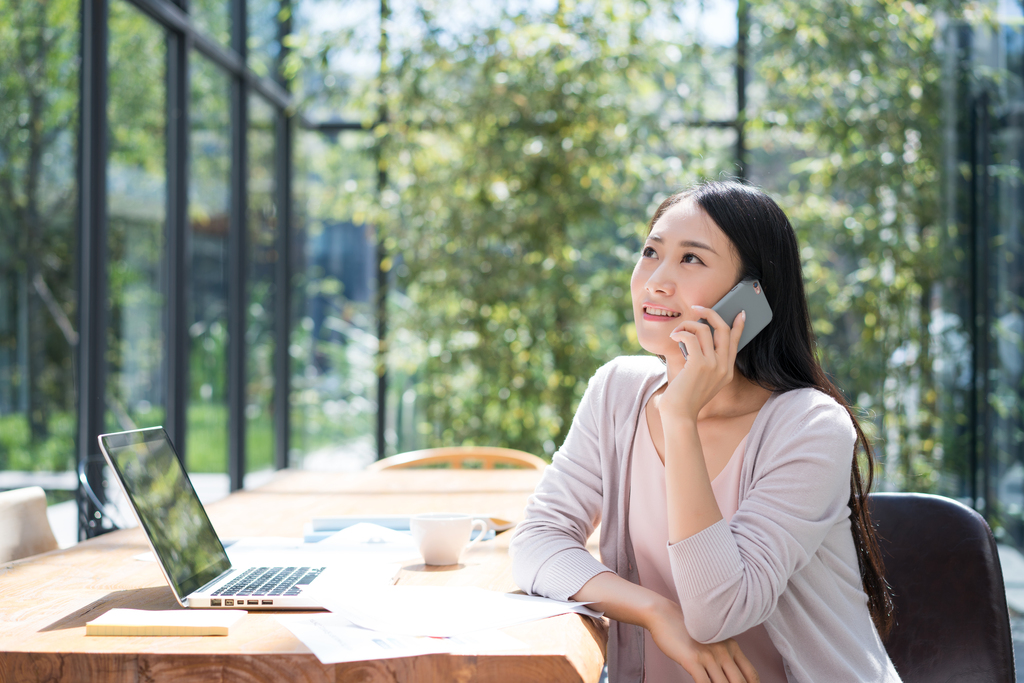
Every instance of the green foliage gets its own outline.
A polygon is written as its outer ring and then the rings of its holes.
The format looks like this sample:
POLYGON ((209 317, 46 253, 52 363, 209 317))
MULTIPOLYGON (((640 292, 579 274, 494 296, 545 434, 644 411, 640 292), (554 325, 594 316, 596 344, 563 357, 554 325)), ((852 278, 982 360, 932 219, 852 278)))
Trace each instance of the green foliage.
MULTIPOLYGON (((298 324, 292 328, 289 353, 292 359, 291 406, 292 425, 290 451, 297 458, 321 449, 356 448, 371 452, 376 416, 376 323, 372 301, 353 301, 361 296, 345 290, 344 284, 322 259, 327 255, 321 253, 294 277, 292 291, 298 324)), ((295 190, 296 223, 311 255, 335 230, 364 231, 372 244, 373 232, 369 227, 355 227, 366 222, 366 203, 357 198, 374 196, 377 176, 371 154, 374 138, 359 131, 328 138, 317 133, 303 132, 296 136, 295 190)), ((366 263, 366 271, 371 274, 375 264, 366 263)))
POLYGON ((159 415, 163 415, 162 373, 165 348, 163 311, 166 301, 161 282, 166 214, 166 109, 164 81, 166 55, 160 28, 129 3, 112 3, 109 14, 109 90, 107 111, 109 119, 108 202, 108 312, 106 402, 108 427, 119 430, 154 425, 157 414, 149 414, 155 407, 159 415))
POLYGON ((932 293, 948 272, 958 275, 963 266, 952 262, 943 212, 943 110, 941 32, 942 7, 891 0, 860 2, 786 0, 753 4, 751 22, 752 109, 749 116, 754 171, 788 211, 801 239, 808 295, 823 362, 847 394, 863 411, 889 458, 885 472, 895 487, 934 491, 944 455, 938 439, 942 417, 933 370, 937 341, 931 329, 932 293))
POLYGON ((649 29, 658 21, 676 21, 641 4, 598 2, 584 4, 562 3, 550 14, 504 12, 480 32, 447 31, 444 18, 425 7, 419 16, 423 41, 397 55, 385 82, 386 110, 398 113, 376 128, 390 185, 381 196, 387 268, 393 267, 411 302, 392 313, 399 326, 419 340, 426 359, 402 346, 388 355, 392 365, 419 372, 420 432, 424 445, 495 444, 549 454, 564 435, 589 377, 600 364, 619 354, 639 352, 632 321, 628 282, 642 231, 656 196, 711 169, 669 162, 669 128, 663 114, 677 107, 678 93, 663 88, 673 65, 670 48, 679 49, 649 29))
POLYGON ((74 468, 75 458, 75 435, 77 422, 75 414, 70 412, 51 412, 46 427, 46 438, 33 440, 28 419, 21 413, 0 416, 0 470, 39 471, 62 471, 74 468))
POLYGON ((20 0, 0 0, 0 101, 0 347, 0 411, 19 410, 28 420, 32 444, 49 449, 51 427, 61 422, 59 415, 73 409, 75 402, 72 374, 73 347, 77 340, 71 322, 74 317, 74 208, 75 204, 74 161, 78 98, 78 1, 58 0, 43 3, 20 0), (28 312, 19 325, 15 314, 28 312))

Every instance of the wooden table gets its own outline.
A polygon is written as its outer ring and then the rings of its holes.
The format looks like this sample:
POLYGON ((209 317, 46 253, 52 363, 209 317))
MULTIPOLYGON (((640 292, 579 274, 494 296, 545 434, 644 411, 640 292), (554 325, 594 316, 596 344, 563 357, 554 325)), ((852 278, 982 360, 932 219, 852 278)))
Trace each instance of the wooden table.
MULTIPOLYGON (((565 615, 505 629, 507 633, 528 644, 527 650, 475 655, 436 655, 325 666, 270 613, 250 613, 236 624, 228 637, 85 637, 85 623, 114 607, 174 609, 177 605, 156 564, 132 559, 149 548, 139 528, 111 533, 66 549, 0 565, 0 683, 143 681, 251 682, 404 681, 449 683, 454 681, 535 682, 597 682, 603 665, 607 634, 606 625, 578 615, 565 615)), ((303 524, 314 516, 435 511, 482 513, 520 521, 526 501, 541 474, 532 470, 416 470, 347 474, 284 470, 263 488, 235 493, 207 508, 221 538, 247 536, 301 536, 303 524)), ((471 548, 457 567, 429 568, 412 557, 399 574, 399 584, 470 585, 498 591, 515 591, 507 550, 510 532, 471 548)))

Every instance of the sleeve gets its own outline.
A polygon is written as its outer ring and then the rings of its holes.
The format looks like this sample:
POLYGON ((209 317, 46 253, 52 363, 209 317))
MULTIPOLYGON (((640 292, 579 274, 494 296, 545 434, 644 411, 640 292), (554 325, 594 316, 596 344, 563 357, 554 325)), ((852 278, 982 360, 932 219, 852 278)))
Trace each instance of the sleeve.
POLYGON ((601 519, 603 495, 599 422, 600 406, 604 403, 605 383, 608 374, 603 367, 590 381, 562 447, 557 451, 527 505, 524 521, 517 526, 509 550, 512 561, 513 577, 519 587, 528 593, 566 601, 596 574, 611 570, 595 559, 584 546, 601 519))
POLYGON ((688 630, 695 639, 704 643, 725 640, 760 624, 772 614, 792 575, 806 567, 833 528, 840 524, 848 528, 851 467, 856 436, 851 419, 843 407, 832 401, 819 401, 795 418, 783 416, 769 428, 757 457, 764 464, 756 467, 752 485, 729 524, 723 520, 668 548, 676 588, 688 630))

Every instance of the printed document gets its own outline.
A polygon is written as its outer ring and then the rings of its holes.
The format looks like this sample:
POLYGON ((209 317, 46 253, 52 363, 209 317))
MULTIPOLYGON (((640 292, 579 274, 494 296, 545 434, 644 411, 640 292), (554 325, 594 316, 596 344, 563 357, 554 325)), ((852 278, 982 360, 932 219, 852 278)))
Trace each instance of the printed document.
POLYGON ((358 625, 371 630, 394 635, 449 637, 502 628, 571 612, 599 618, 601 614, 586 607, 586 603, 559 601, 540 597, 490 591, 474 587, 393 585, 389 586, 369 586, 362 590, 337 593, 318 589, 313 594, 324 607, 358 625))

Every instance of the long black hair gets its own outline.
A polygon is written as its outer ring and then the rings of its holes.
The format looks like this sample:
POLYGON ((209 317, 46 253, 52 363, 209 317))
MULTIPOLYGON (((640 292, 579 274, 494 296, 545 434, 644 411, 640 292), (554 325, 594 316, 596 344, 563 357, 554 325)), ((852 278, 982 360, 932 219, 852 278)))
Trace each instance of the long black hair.
POLYGON ((760 281, 773 313, 772 322, 737 354, 737 370, 750 381, 771 391, 782 392, 800 388, 815 388, 829 395, 847 410, 854 425, 857 437, 851 473, 850 520, 864 590, 868 598, 868 607, 876 627, 883 639, 889 632, 893 622, 891 593, 884 577, 884 570, 876 533, 868 511, 866 498, 873 481, 874 460, 872 448, 853 411, 821 367, 814 353, 815 341, 808 310, 796 235, 786 214, 768 195, 754 187, 736 181, 711 181, 672 195, 659 206, 650 221, 648 232, 669 208, 686 200, 695 202, 729 238, 742 263, 741 279, 751 277, 760 281), (857 445, 864 454, 867 466, 866 475, 862 477, 856 453, 857 445))

